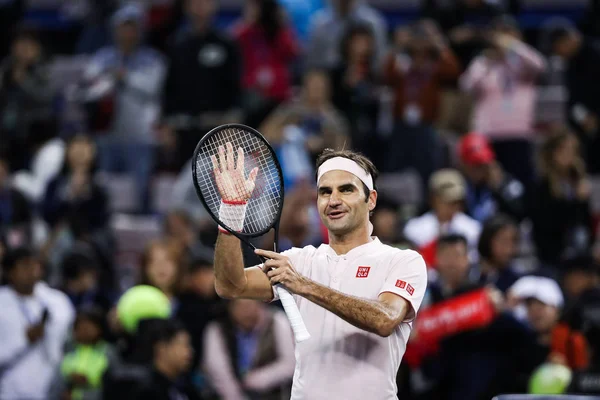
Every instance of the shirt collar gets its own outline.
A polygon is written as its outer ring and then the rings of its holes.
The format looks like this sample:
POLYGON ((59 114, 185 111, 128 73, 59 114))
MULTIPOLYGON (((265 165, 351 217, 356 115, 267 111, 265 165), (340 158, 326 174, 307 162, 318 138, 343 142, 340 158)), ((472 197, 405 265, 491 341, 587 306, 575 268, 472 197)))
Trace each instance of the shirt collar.
POLYGON ((327 256, 331 259, 337 260, 342 259, 346 260, 355 258, 372 251, 376 249, 381 243, 377 236, 371 236, 371 241, 362 245, 356 247, 352 249, 345 254, 338 255, 328 244, 322 244, 319 248, 319 250, 324 251, 327 256))

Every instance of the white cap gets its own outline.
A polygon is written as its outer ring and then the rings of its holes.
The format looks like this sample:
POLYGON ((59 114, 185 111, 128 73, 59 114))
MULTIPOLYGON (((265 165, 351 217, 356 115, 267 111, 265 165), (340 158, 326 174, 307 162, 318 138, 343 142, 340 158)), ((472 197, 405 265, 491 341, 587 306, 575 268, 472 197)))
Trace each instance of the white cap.
POLYGON ((561 290, 556 281, 550 278, 537 276, 525 276, 516 281, 509 290, 509 293, 520 299, 524 300, 529 298, 533 298, 545 304, 560 308, 564 305, 564 298, 561 290))

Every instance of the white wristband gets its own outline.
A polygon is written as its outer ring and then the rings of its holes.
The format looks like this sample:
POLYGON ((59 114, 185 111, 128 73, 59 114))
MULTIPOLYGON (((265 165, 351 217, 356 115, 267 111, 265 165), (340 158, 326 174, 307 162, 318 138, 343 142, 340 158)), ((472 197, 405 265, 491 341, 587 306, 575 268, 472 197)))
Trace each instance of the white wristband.
MULTIPOLYGON (((247 206, 247 202, 228 202, 222 200, 219 211, 219 218, 221 222, 231 229, 235 231, 239 232, 243 231, 245 215, 247 206)), ((220 226, 219 228, 223 230, 220 226)))

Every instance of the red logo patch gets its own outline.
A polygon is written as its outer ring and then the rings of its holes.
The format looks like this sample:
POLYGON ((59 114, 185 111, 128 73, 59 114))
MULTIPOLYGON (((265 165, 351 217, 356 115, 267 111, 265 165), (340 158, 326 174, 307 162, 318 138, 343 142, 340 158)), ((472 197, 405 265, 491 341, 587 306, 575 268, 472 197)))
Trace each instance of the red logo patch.
POLYGON ((406 289, 409 294, 412 295, 413 295, 414 291, 414 288, 409 284, 408 284, 406 289))
POLYGON ((406 282, 401 280, 397 280, 395 286, 399 288, 404 289, 406 286, 406 282))
POLYGON ((371 267, 367 266, 359 266, 357 272, 356 277, 359 278, 364 278, 368 277, 369 272, 371 267))

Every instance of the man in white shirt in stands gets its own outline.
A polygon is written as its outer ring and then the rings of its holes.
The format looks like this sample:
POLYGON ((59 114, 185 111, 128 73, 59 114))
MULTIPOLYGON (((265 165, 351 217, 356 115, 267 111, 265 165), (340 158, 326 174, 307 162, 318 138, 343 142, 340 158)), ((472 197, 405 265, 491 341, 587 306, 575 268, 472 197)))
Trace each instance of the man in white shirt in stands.
MULTIPOLYGON (((383 244, 373 235, 369 215, 376 205, 377 195, 375 184, 377 170, 367 158, 354 152, 326 150, 317 160, 317 205, 320 216, 329 233, 329 244, 316 247, 293 248, 280 254, 263 250, 255 251, 269 259, 263 266, 244 269, 239 239, 220 230, 215 255, 216 289, 220 296, 231 298, 252 298, 268 301, 276 298, 271 285, 280 283, 293 293, 301 314, 312 337, 296 345, 296 365, 291 399, 296 400, 354 400, 389 400, 397 398, 396 376, 412 327, 412 322, 419 308, 426 289, 427 279, 425 263, 419 254, 410 250, 400 250, 383 244)), ((236 174, 232 169, 220 170, 217 165, 216 174, 236 174)), ((226 158, 233 157, 233 149, 229 145, 226 158)), ((223 204, 225 208, 246 206, 223 204)))
POLYGON ((2 309, 0 313, 0 400, 47 400, 49 387, 63 356, 63 350, 74 316, 74 310, 67 296, 61 292, 51 288, 41 281, 41 264, 29 249, 20 248, 9 251, 4 257, 2 264, 4 286, 0 287, 0 305, 2 309))

